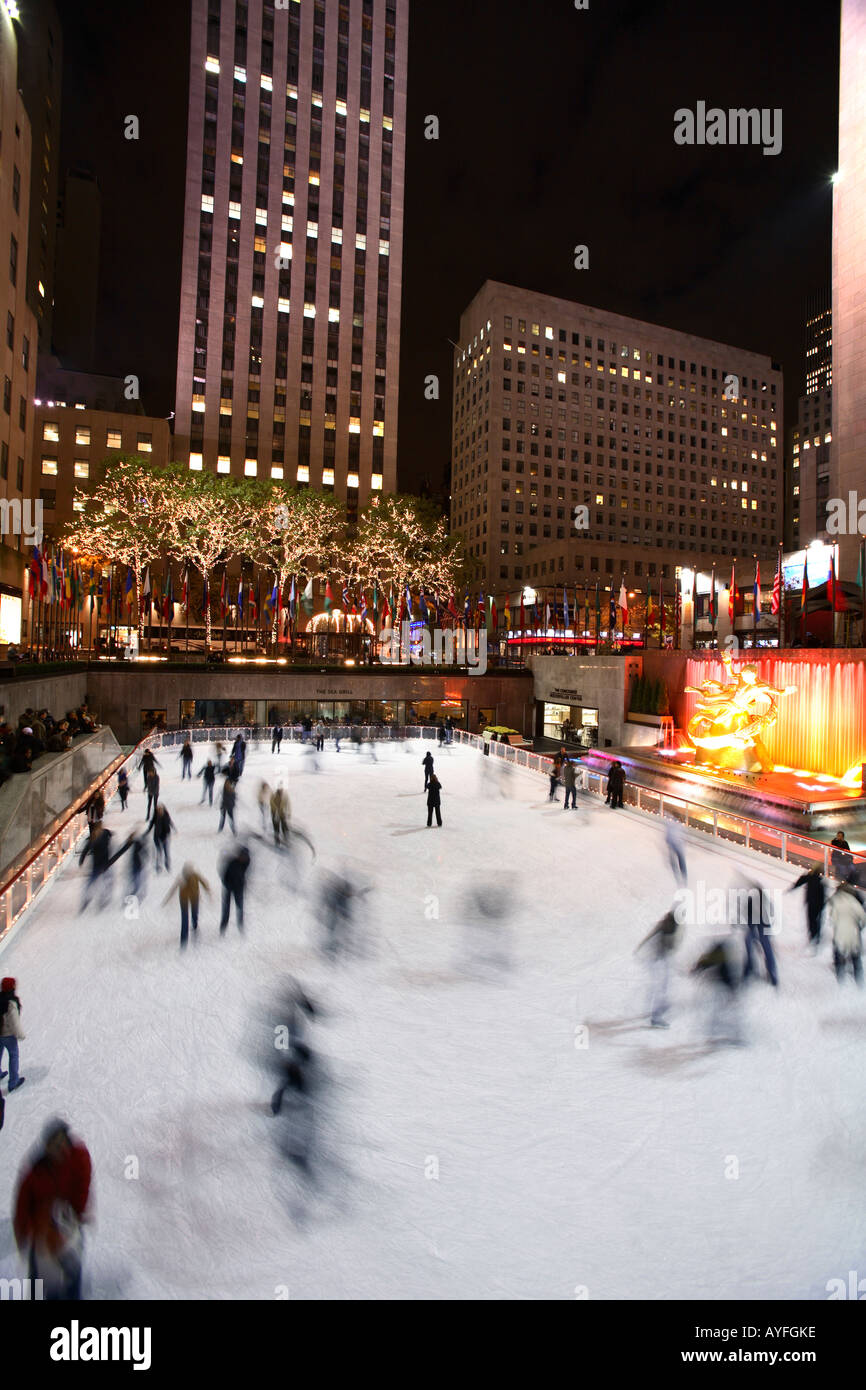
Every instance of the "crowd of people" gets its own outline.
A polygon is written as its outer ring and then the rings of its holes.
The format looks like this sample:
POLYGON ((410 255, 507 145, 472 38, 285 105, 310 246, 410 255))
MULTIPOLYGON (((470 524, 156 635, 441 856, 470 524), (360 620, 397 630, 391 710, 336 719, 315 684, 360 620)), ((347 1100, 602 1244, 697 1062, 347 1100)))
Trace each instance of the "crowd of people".
POLYGON ((85 705, 67 712, 63 718, 57 720, 44 708, 38 711, 28 708, 19 716, 16 729, 4 720, 0 725, 0 785, 13 775, 29 772, 37 758, 43 754, 63 752, 72 746, 74 740, 96 729, 97 723, 85 705))

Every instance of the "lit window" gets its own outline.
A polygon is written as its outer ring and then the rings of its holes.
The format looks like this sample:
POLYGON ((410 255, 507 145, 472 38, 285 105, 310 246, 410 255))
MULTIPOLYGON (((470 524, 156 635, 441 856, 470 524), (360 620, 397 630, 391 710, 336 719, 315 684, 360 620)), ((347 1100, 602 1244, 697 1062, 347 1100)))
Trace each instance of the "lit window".
POLYGON ((228 217, 233 220, 240 220, 241 212, 241 206, 240 202, 230 201, 228 205, 228 217))
POLYGON ((390 253, 390 248, 389 241, 380 239, 379 242, 379 254, 388 256, 390 253))
POLYGON ((346 116, 347 114, 347 105, 345 100, 341 99, 336 99, 336 114, 346 116))
POLYGON ((310 303, 304 303, 304 318, 315 318, 316 314, 315 305, 310 303))
POLYGON ((297 481, 305 483, 309 481, 309 466, 302 464, 297 466, 297 481))
POLYGON ((314 221, 307 221, 307 236, 313 238, 318 238, 318 223, 314 221))
POLYGON ((233 152, 231 155, 231 162, 237 165, 242 166, 244 161, 242 154, 237 153, 233 152))
POLYGON ((329 486, 333 486, 335 481, 335 476, 334 469, 326 466, 323 470, 323 475, 322 477, 323 485, 329 486))
POLYGON ((383 115, 383 128, 387 130, 393 130, 393 120, 391 116, 383 115))
POLYGON ((315 186, 320 186, 320 177, 319 173, 315 171, 311 171, 308 176, 308 184, 315 186))
POLYGON ((270 475, 272 479, 282 480, 284 476, 284 471, 282 466, 278 465, 272 465, 270 475))
POLYGON ((340 313, 339 308, 329 307, 328 314, 328 321, 331 323, 339 323, 340 319, 340 313))
POLYGON ((39 280, 37 286, 40 297, 44 298, 45 294, 45 291, 43 283, 41 280, 39 280))
POLYGON ((290 300, 284 297, 278 298, 278 312, 290 313, 290 300))
POLYGON ((153 451, 152 440, 152 434, 139 433, 137 436, 137 450, 140 452, 147 452, 149 453, 153 451))
POLYGON ((244 474, 248 477, 255 477, 257 474, 257 459, 246 458, 244 464, 244 474))
POLYGON ((220 65, 219 60, 216 56, 207 55, 205 65, 206 71, 217 74, 220 72, 220 65))
POLYGON ((373 437, 383 437, 384 433, 384 424, 380 421, 375 421, 373 427, 373 437))
POLYGON ((265 226, 267 225, 267 210, 262 208, 256 208, 256 214, 255 219, 256 225, 265 226))
POLYGON ((356 434, 360 434, 361 430, 360 418, 350 418, 349 425, 349 433, 356 434))
POLYGON ((89 462, 85 459, 74 459, 74 476, 77 478, 87 479, 89 476, 89 462))
POLYGON ((110 449, 119 449, 122 447, 121 430, 107 430, 106 447, 110 449))
POLYGON ((365 109, 361 109, 359 113, 359 120, 363 123, 370 123, 370 111, 365 109))
POLYGON ((315 107, 322 108, 323 104, 323 100, 321 94, 313 93, 311 97, 311 104, 315 107))
MULTIPOLYGON (((293 257, 293 248, 291 243, 287 242, 281 241, 278 248, 278 255, 281 260, 291 260, 293 257)), ((287 220, 291 223, 291 218, 287 220)))
POLYGON ((84 500, 73 500, 73 511, 78 512, 83 512, 85 509, 85 505, 86 505, 84 500))
POLYGON ((296 86, 288 84, 286 90, 288 99, 297 101, 298 97, 298 90, 296 86))
POLYGON ((538 337, 540 333, 540 325, 537 323, 533 323, 531 329, 532 335, 538 337))
POLYGON ((545 338, 552 340, 554 336, 553 328, 549 326, 545 326, 545 338))
POLYGON ((281 224, 282 230, 291 232, 293 229, 293 216, 290 214, 283 214, 281 218, 281 224))
POLYGON ((57 458, 43 456, 42 461, 42 474, 47 475, 56 476, 58 471, 58 462, 57 458))
POLYGON ((342 244, 343 236, 341 228, 333 228, 332 230, 331 237, 332 243, 338 244, 342 244))
POLYGON ((43 440, 54 442, 59 442, 59 423, 55 422, 45 422, 43 425, 43 440))
POLYGON ((221 398, 219 412, 221 416, 231 416, 232 412, 232 398, 221 398))
POLYGON ((253 295, 251 298, 251 307, 256 308, 263 308, 264 304, 264 298, 260 295, 253 295))
POLYGON ((371 486, 373 490, 381 490, 383 485, 383 475, 375 473, 373 473, 371 479, 371 486))
POLYGON ((198 395, 194 397, 193 395, 191 408, 194 413, 205 413, 205 400, 204 396, 198 395))
POLYGON ((189 459, 189 468, 193 471, 202 471, 203 467, 203 455, 200 453, 191 453, 189 459))
POLYGON ((282 197, 282 201, 285 205, 293 207, 294 205, 294 193, 290 191, 284 191, 282 197))
POLYGON ((827 432, 824 437, 824 443, 828 443, 832 442, 832 436, 831 432, 827 432))
POLYGON ((267 91, 273 91, 273 81, 271 76, 266 74, 262 74, 260 80, 261 88, 267 91))
POLYGON ((214 199, 212 195, 203 194, 201 201, 201 211, 212 214, 214 207, 214 199))
POLYGON ((76 427, 75 434, 75 444, 89 446, 91 439, 91 434, 90 427, 76 427))
POLYGON ((247 79, 246 76, 246 70, 242 67, 238 65, 235 65, 234 70, 234 76, 235 80, 245 83, 247 79))
POLYGON ((358 489, 359 485, 359 474, 350 471, 347 476, 347 487, 351 489, 358 489))
POLYGON ((228 474, 230 471, 230 457, 226 456, 219 456, 217 460, 217 472, 221 474, 228 474))

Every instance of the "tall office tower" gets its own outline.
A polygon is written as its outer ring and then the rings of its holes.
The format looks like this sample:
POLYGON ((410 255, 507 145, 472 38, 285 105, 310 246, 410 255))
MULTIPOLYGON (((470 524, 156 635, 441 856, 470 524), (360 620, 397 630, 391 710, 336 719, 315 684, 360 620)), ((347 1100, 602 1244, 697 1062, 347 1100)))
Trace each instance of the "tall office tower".
POLYGON ((782 372, 768 357, 648 323, 488 280, 462 315, 455 358, 451 522, 479 561, 487 591, 625 575, 632 580, 673 578, 678 567, 730 567, 734 556, 744 561, 740 584, 753 572, 753 555, 771 559, 782 536, 782 372))
POLYGON ((57 250, 53 342, 55 352, 67 367, 83 372, 91 371, 95 363, 102 207, 101 194, 95 173, 86 166, 78 166, 67 173, 58 210, 57 250))
POLYGON ((809 299, 806 311, 805 356, 806 394, 799 398, 797 425, 791 433, 786 467, 787 495, 785 526, 786 548, 797 550, 826 534, 832 431, 832 314, 829 292, 825 292, 809 299))
POLYGON ((35 393, 37 325, 26 294, 26 257, 28 242, 28 214, 30 205, 31 135, 29 118, 18 88, 15 6, 8 0, 0 0, 0 213, 0 321, 2 325, 0 425, 0 498, 4 503, 0 516, 0 593, 20 598, 23 575, 20 551, 28 551, 33 542, 21 535, 22 503, 32 504, 35 496, 29 472, 33 426, 32 401, 35 393))
POLYGON ((278 7, 266 0, 193 0, 185 220, 176 402, 176 456, 192 468, 268 478, 333 490, 346 503, 350 519, 375 490, 395 490, 403 204, 408 0, 291 0, 278 7))
MULTIPOLYGON (((838 169, 833 192, 832 433, 829 496, 847 501, 852 491, 859 500, 866 496, 866 83, 862 80, 866 67, 866 0, 841 0, 838 169)), ((839 576, 852 581, 857 574, 860 536, 855 532, 839 536, 839 576)))
POLYGON ((38 347, 40 352, 50 352, 52 340, 52 317, 54 292, 63 54, 61 25, 53 0, 20 0, 19 57, 19 85, 30 120, 32 135, 32 161, 26 277, 28 298, 38 321, 38 347))

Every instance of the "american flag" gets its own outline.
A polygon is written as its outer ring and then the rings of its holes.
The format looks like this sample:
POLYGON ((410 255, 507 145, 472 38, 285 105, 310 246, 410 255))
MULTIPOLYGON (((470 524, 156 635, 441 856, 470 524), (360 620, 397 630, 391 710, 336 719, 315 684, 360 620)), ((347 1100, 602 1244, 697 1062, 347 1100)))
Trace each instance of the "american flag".
POLYGON ((777 564, 773 587, 771 603, 771 613, 775 615, 779 613, 781 601, 782 565, 782 556, 780 551, 777 564))

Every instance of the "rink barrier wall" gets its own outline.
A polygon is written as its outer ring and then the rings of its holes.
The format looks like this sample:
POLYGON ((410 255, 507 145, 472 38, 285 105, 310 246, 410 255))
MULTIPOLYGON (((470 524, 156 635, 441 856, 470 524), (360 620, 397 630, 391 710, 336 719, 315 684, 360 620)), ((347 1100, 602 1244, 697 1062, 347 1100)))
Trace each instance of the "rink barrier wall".
MULTIPOLYGON (((107 805, 117 792, 117 774, 123 766, 130 772, 146 749, 180 748, 188 737, 192 745, 220 741, 229 745, 240 732, 248 743, 270 742, 272 735, 269 727, 218 726, 154 732, 142 738, 132 750, 103 771, 83 793, 72 812, 66 815, 37 851, 0 890, 0 952, 32 903, 76 850, 88 828, 84 806, 94 791, 101 788, 107 805)), ((817 866, 829 877, 831 847, 823 841, 707 807, 694 802, 627 782, 624 789, 624 806, 648 818, 676 823, 682 830, 749 851, 801 870, 817 866)), ((553 757, 491 740, 488 753, 513 766, 549 777, 553 757)), ((428 726, 389 726, 384 730, 376 726, 353 726, 365 741, 437 740, 438 729, 428 726)), ((578 789, 600 799, 604 792, 605 775, 577 766, 578 789)), ((483 753, 485 741, 481 736, 461 730, 453 730, 452 741, 483 753)), ((311 742, 312 736, 293 726, 284 726, 285 742, 311 742)), ((866 866, 866 855, 851 851, 852 865, 866 866)), ((334 726, 325 726, 326 743, 334 739, 334 726)), ((349 726, 337 726, 347 730, 340 738, 349 740, 349 726)))
MULTIPOLYGON (((720 810, 713 810, 700 803, 627 782, 623 794, 623 806, 653 819, 676 823, 683 830, 767 857, 794 868, 807 869, 817 866, 830 877, 832 847, 824 841, 720 810)), ((553 759, 550 755, 535 753, 503 743, 490 741, 489 752, 507 763, 549 777, 553 759)), ((605 796, 605 774, 577 766, 577 785, 582 792, 600 798, 605 796)), ((480 736, 460 730, 453 732, 456 742, 483 750, 485 741, 480 736)), ((851 851, 852 867, 866 867, 866 855, 851 851)))

